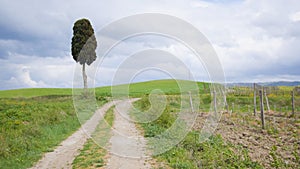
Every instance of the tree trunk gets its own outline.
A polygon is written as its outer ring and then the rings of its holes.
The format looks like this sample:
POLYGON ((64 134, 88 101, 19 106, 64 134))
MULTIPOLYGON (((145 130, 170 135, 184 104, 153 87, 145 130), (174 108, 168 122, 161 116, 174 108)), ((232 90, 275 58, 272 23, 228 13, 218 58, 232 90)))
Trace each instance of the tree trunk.
POLYGON ((87 87, 88 89, 87 82, 87 77, 85 69, 85 64, 84 62, 82 69, 83 80, 84 86, 84 93, 87 94, 87 87))

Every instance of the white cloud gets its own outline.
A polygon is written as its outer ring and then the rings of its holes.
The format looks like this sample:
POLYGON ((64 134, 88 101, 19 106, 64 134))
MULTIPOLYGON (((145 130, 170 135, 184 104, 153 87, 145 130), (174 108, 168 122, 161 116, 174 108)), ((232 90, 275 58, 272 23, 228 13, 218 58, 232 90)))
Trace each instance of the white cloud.
POLYGON ((205 8, 209 7, 209 3, 204 1, 193 1, 192 3, 191 1, 191 6, 196 7, 197 9, 197 7, 201 8, 205 8))
POLYGON ((300 11, 295 13, 294 13, 290 15, 290 17, 291 21, 295 22, 299 22, 300 20, 300 11))
POLYGON ((15 74, 8 80, 6 82, 5 80, 3 85, 9 87, 13 88, 24 87, 34 88, 37 87, 44 87, 46 86, 44 82, 40 81, 36 82, 37 81, 32 80, 32 78, 29 71, 30 69, 29 67, 20 65, 15 67, 15 74), (17 83, 18 85, 18 86, 16 85, 17 83))
POLYGON ((74 63, 70 57, 56 58, 45 58, 34 56, 29 56, 17 54, 10 54, 7 59, 0 59, 0 64, 2 65, 0 68, 0 72, 4 72, 0 74, 0 79, 2 79, 1 88, 4 89, 24 88, 45 87, 71 87, 73 79, 72 80, 73 75, 74 63))
MULTIPOLYGON (((1 73, 0 78, 2 82, 0 89, 26 87, 72 87, 74 61, 69 55, 73 23, 76 19, 85 17, 91 20, 96 32, 109 23, 117 19, 139 13, 161 13, 175 16, 187 21, 200 30, 213 45, 222 63, 228 81, 258 81, 283 79, 288 80, 300 80, 299 76, 300 50, 300 1, 296 0, 286 1, 282 0, 266 1, 243 0, 227 1, 191 1, 176 0, 171 2, 164 0, 158 2, 147 0, 142 2, 135 0, 129 2, 117 1, 97 1, 89 0, 85 2, 77 0, 69 2, 55 0, 47 2, 32 1, 16 2, 8 0, 2 0, 0 4, 0 53, 1 73)), ((195 76, 200 80, 208 78, 205 71, 195 57, 184 47, 176 42, 157 37, 143 36, 119 44, 114 51, 114 56, 110 56, 100 68, 103 73, 96 77, 96 85, 109 85, 110 79, 117 66, 127 56, 141 50, 157 48, 176 54, 193 72, 198 72, 195 76)), ((141 79, 160 77, 157 73, 149 73, 141 79)), ((136 23, 136 27, 143 26, 143 20, 139 23, 136 23)), ((101 48, 101 40, 97 47, 101 48)))

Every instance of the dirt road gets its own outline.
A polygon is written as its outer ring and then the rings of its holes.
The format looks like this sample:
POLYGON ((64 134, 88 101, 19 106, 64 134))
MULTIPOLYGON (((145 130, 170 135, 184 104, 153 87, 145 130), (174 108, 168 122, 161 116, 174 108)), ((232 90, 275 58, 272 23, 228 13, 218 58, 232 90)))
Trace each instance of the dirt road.
POLYGON ((132 169, 151 168, 150 162, 152 159, 148 157, 146 149, 146 141, 145 139, 136 128, 135 124, 131 122, 128 114, 131 107, 131 103, 138 99, 130 99, 132 100, 119 101, 111 102, 104 105, 103 107, 96 111, 94 115, 77 131, 61 143, 53 152, 49 152, 44 155, 42 159, 38 161, 32 169, 51 169, 72 168, 72 163, 75 158, 83 147, 84 144, 92 133, 94 132, 98 124, 107 110, 116 103, 115 114, 115 119, 112 132, 112 136, 110 139, 110 154, 106 168, 111 169, 132 169))
POLYGON ((146 148, 146 140, 136 128, 135 124, 130 120, 128 113, 132 102, 137 100, 135 99, 133 100, 122 101, 118 104, 115 109, 115 119, 113 127, 113 134, 110 140, 111 147, 110 148, 110 156, 107 167, 109 169, 137 169, 152 168, 150 163, 152 160, 148 155, 146 148))
POLYGON ((89 137, 87 133, 92 133, 95 129, 97 125, 102 118, 104 113, 113 105, 113 102, 111 102, 106 104, 94 113, 94 115, 77 131, 67 138, 67 139, 60 143, 60 144, 53 152, 49 152, 44 155, 42 159, 38 161, 32 169, 51 169, 72 168, 72 166, 71 165, 75 157, 79 154, 79 150, 83 148, 84 143, 86 142, 89 137))

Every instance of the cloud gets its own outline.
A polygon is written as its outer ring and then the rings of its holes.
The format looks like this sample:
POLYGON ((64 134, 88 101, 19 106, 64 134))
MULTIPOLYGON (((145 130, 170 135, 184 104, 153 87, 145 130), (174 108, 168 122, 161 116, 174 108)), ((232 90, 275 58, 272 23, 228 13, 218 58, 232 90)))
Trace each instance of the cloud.
POLYGON ((29 70, 29 68, 25 66, 16 66, 15 69, 14 75, 8 80, 4 82, 3 86, 7 88, 11 88, 28 87, 32 88, 37 87, 42 87, 47 85, 41 81, 37 82, 33 80, 32 79, 29 70), (18 86, 16 85, 17 83, 18 85, 18 86))
POLYGON ((68 87, 72 86, 73 78, 74 62, 72 62, 71 58, 67 56, 62 58, 52 57, 42 58, 44 57, 31 56, 16 54, 10 54, 9 59, 0 59, 1 66, 0 69, 1 74, 0 75, 1 82, 0 87, 2 89, 28 88, 43 87, 68 87))
POLYGON ((290 15, 290 17, 291 21, 295 22, 299 22, 300 20, 300 11, 297 12, 290 15))
MULTIPOLYGON (((164 0, 158 2, 147 0, 142 2, 135 0, 128 2, 114 0, 110 1, 98 1, 90 0, 83 2, 78 0, 72 1, 60 1, 56 0, 44 2, 33 0, 16 2, 8 0, 1 0, 0 5, 0 58, 1 70, 0 78, 2 82, 0 89, 31 87, 72 87, 74 61, 70 55, 70 46, 72 34, 72 27, 75 20, 84 17, 90 19, 96 32, 110 23, 120 18, 140 13, 161 13, 175 16, 189 22, 201 31, 208 39, 215 49, 223 65, 227 81, 259 81, 283 79, 288 80, 299 80, 300 69, 298 67, 300 60, 299 56, 300 52, 299 46, 300 42, 300 2, 296 0, 285 1, 281 0, 268 1, 236 0, 227 1, 223 0, 210 1, 206 0, 191 0, 187 1, 177 0, 171 2, 164 0)), ((151 49, 161 49, 177 55, 194 72, 199 72, 194 76, 199 80, 209 80, 204 68, 188 50, 177 42, 164 37, 144 35, 146 36, 135 37, 119 44, 105 60, 104 64, 98 69, 103 72, 96 80, 96 85, 110 85, 110 79, 121 60, 140 50, 151 49)), ((149 72, 139 76, 144 80, 162 77, 157 73, 149 72)), ((143 20, 133 26, 138 29, 143 26, 143 20)), ((122 27, 124 32, 133 27, 122 27)), ((98 40, 98 47, 101 48, 102 42, 98 40)), ((172 29, 171 25, 166 25, 167 29, 172 29)), ((118 34, 112 34, 109 38, 113 38, 118 34)), ((182 30, 183 34, 189 33, 182 30)))
POLYGON ((193 1, 192 3, 191 1, 191 6, 195 7, 196 8, 200 8, 198 7, 202 8, 206 8, 209 7, 210 3, 203 1, 193 1))

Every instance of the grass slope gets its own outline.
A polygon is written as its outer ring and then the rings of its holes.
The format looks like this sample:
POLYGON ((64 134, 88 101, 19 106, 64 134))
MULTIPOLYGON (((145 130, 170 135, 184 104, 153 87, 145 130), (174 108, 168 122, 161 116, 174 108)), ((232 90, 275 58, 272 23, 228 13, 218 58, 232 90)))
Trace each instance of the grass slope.
POLYGON ((174 80, 170 79, 166 80, 158 80, 143 82, 113 86, 101 87, 95 89, 95 92, 97 96, 101 95, 102 96, 111 96, 111 90, 119 96, 122 96, 127 94, 126 90, 127 91, 129 91, 129 96, 136 97, 137 97, 147 94, 145 95, 150 94, 152 90, 158 89, 169 95, 179 94, 183 92, 186 92, 194 88, 198 87, 199 91, 204 89, 204 84, 207 89, 208 89, 208 83, 188 81, 184 80, 174 80))
POLYGON ((41 96, 57 95, 59 96, 72 95, 72 89, 66 88, 31 88, 27 89, 23 89, 9 90, 4 90, 0 91, 0 98, 18 98, 22 97, 23 98, 27 98, 41 96))
POLYGON ((31 166, 34 162, 41 158, 42 153, 53 150, 53 147, 57 145, 80 126, 73 108, 71 97, 60 97, 45 98, 15 99, 0 99, 0 140, 1 144, 0 153, 0 168, 26 168, 31 166))
MULTIPOLYGON (((73 105, 72 96, 52 96, 42 96, 30 98, 0 98, 0 140, 1 144, 0 149, 0 168, 26 168, 32 166, 34 162, 38 161, 44 152, 52 151, 61 141, 65 139, 80 127, 80 124, 77 118, 73 105)), ((98 101, 98 105, 104 104, 108 100, 98 101)))
MULTIPOLYGON (((150 94, 152 90, 157 89, 161 90, 167 94, 178 94, 181 92, 185 92, 189 90, 195 83, 195 82, 182 80, 173 80, 158 80, 143 82, 128 84, 121 85, 100 87, 95 88, 96 96, 111 96, 111 90, 117 93, 122 95, 126 94, 125 92, 129 87, 129 96, 140 96, 146 94, 150 94)), ((61 96, 72 95, 72 88, 29 88, 27 89, 5 90, 0 90, 0 98, 28 98, 40 96, 48 96, 52 95, 57 96, 61 96)), ((203 85, 204 83, 208 89, 208 83, 196 82, 196 86, 197 85, 200 90, 203 89, 203 85)))

